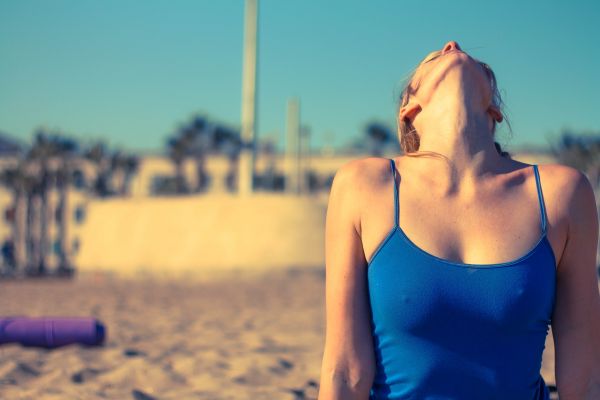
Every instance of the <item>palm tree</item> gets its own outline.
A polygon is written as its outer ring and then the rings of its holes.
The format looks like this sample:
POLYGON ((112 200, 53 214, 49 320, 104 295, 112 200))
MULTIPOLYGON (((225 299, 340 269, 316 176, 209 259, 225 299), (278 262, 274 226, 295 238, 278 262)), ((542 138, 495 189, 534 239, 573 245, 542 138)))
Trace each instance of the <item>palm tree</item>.
POLYGON ((13 257, 14 263, 11 267, 13 268, 13 273, 25 272, 26 262, 26 233, 27 225, 26 221, 27 203, 27 196, 32 187, 34 182, 31 175, 27 174, 25 162, 19 158, 16 165, 3 169, 0 173, 0 183, 13 193, 13 203, 9 212, 12 234, 11 240, 13 251, 13 257))
POLYGON ((214 148, 218 149, 219 152, 227 157, 229 163, 228 172, 226 176, 226 186, 229 191, 235 191, 236 189, 239 156, 242 146, 239 132, 222 124, 218 124, 214 130, 214 148))
POLYGON ((56 212, 56 219, 58 223, 58 251, 59 263, 56 271, 58 275, 71 275, 74 270, 69 257, 68 236, 69 221, 70 211, 68 199, 69 190, 73 179, 73 174, 74 162, 79 152, 79 146, 78 142, 72 139, 58 136, 53 136, 56 148, 56 155, 60 158, 61 162, 55 174, 56 181, 55 181, 59 196, 56 212))
POLYGON ((390 129, 385 125, 381 123, 375 122, 370 122, 366 127, 365 132, 367 136, 367 142, 369 149, 369 151, 373 156, 380 157, 383 153, 385 147, 392 138, 392 134, 390 129))
POLYGON ((276 148, 274 138, 270 137, 263 139, 259 144, 259 152, 261 156, 267 158, 266 167, 261 177, 260 182, 261 187, 271 191, 275 191, 276 189, 277 174, 276 163, 276 148))
POLYGON ((67 256, 67 248, 66 244, 68 224, 68 191, 71 178, 72 158, 78 153, 78 145, 75 140, 67 138, 56 132, 50 132, 39 128, 35 134, 34 140, 26 156, 27 161, 38 169, 37 179, 31 188, 28 202, 31 207, 28 211, 29 240, 31 251, 30 273, 41 275, 47 272, 50 245, 49 234, 51 224, 56 223, 59 236, 58 245, 58 251, 60 260, 57 272, 62 273, 73 271, 67 256), (50 203, 50 191, 53 187, 57 187, 59 197, 57 206, 55 211, 50 203))
POLYGON ((175 180, 176 178, 175 189, 177 194, 183 194, 188 192, 188 188, 184 173, 183 166, 188 154, 189 143, 189 139, 185 136, 175 134, 167 139, 167 149, 168 155, 174 164, 175 168, 175 180))
POLYGON ((205 162, 208 156, 217 152, 226 155, 229 161, 229 170, 226 177, 226 186, 231 190, 235 190, 238 157, 242 146, 239 132, 223 124, 210 123, 206 117, 196 115, 189 124, 182 125, 176 133, 167 139, 167 148, 168 154, 175 166, 176 172, 177 192, 182 193, 187 192, 186 184, 183 171, 183 164, 187 157, 193 157, 196 164, 197 185, 194 192, 201 192, 206 190, 211 179, 206 170, 205 162))
POLYGON ((138 156, 126 154, 120 150, 116 150, 111 156, 111 170, 114 172, 120 172, 122 175, 122 179, 116 193, 121 196, 126 196, 128 193, 128 186, 131 178, 137 170, 139 163, 138 156))
POLYGON ((205 117, 201 116, 195 116, 189 125, 183 128, 182 135, 188 138, 190 144, 189 153, 194 159, 196 164, 196 192, 202 192, 207 189, 210 179, 206 171, 206 158, 213 148, 213 140, 214 130, 205 117))
POLYGON ((94 164, 96 168, 96 177, 92 185, 91 190, 92 194, 101 197, 106 197, 112 195, 113 191, 110 185, 111 172, 110 157, 107 144, 103 140, 98 140, 87 147, 83 152, 83 156, 94 164))
POLYGON ((38 169, 37 181, 33 189, 29 200, 31 207, 29 210, 30 226, 33 231, 31 236, 32 261, 28 272, 38 275, 44 275, 47 271, 47 258, 49 250, 48 227, 51 222, 48 204, 48 194, 53 178, 52 172, 50 169, 51 158, 56 154, 56 149, 54 141, 50 139, 47 132, 43 129, 38 129, 35 134, 33 142, 25 158, 30 162, 36 164, 38 169))

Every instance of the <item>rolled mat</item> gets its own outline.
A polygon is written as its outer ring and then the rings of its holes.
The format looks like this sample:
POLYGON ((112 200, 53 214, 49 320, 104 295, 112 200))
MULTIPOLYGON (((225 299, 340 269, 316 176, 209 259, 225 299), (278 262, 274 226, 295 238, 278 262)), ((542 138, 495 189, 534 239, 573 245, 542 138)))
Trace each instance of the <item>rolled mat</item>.
POLYGON ((17 317, 8 317, 0 318, 0 345, 10 343, 19 343, 24 346, 30 346, 50 348, 62 346, 75 343, 91 346, 97 346, 103 344, 105 337, 105 327, 101 322, 93 318, 87 317, 40 317, 32 318, 19 316, 17 317))

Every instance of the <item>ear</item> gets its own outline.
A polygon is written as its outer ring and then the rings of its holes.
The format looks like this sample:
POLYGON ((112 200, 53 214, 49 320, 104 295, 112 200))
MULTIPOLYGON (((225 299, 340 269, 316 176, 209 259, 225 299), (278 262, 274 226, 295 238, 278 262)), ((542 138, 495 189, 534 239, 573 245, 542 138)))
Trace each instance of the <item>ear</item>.
POLYGON ((416 116, 421 110, 421 106, 417 102, 409 101, 410 102, 406 105, 400 108, 399 113, 399 120, 402 121, 407 119, 411 122, 413 121, 416 116))
POLYGON ((503 117, 502 114, 498 108, 498 107, 492 105, 488 108, 488 112, 491 116, 493 120, 499 123, 503 121, 503 117))

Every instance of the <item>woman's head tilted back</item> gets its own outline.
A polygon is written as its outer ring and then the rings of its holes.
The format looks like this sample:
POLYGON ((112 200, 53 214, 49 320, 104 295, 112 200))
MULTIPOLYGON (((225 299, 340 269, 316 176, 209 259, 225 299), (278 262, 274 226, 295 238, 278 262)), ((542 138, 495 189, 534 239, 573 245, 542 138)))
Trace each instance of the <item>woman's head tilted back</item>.
MULTIPOLYGON (((496 77, 489 65, 470 56, 460 49, 456 42, 450 41, 440 50, 430 53, 422 60, 408 79, 401 93, 398 114, 398 128, 401 147, 404 153, 418 152, 420 145, 420 134, 415 127, 415 119, 422 109, 432 103, 436 103, 447 99, 444 83, 454 67, 459 66, 455 70, 460 75, 461 85, 468 89, 468 98, 462 101, 469 101, 475 109, 478 109, 487 116, 489 132, 492 138, 496 130, 496 124, 506 120, 503 110, 503 103, 497 85, 496 77)), ((498 143, 494 142, 496 148, 501 155, 508 157, 508 153, 502 151, 498 143)))

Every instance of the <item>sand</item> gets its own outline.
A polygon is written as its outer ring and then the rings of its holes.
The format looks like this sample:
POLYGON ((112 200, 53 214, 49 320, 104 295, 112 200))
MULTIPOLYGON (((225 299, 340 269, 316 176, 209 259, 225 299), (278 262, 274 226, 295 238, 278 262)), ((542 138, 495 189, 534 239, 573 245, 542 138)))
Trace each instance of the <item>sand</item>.
MULTIPOLYGON (((315 399, 317 395, 324 334, 324 270, 291 269, 257 274, 226 273, 212 280, 186 280, 126 279, 97 274, 82 276, 73 280, 53 280, 0 282, 0 315, 56 315, 95 316, 107 325, 107 341, 102 348, 89 348, 73 345, 53 350, 26 348, 13 344, 0 347, 0 399, 7 399, 253 399, 315 399)), ((553 383, 553 349, 550 340, 544 355, 543 375, 548 383, 553 383)))
POLYGON ((85 348, 73 345, 53 350, 25 348, 16 345, 0 346, 0 399, 288 399, 316 397, 322 349, 323 314, 321 308, 323 284, 322 270, 296 273, 292 270, 260 276, 237 275, 206 282, 127 280, 100 277, 65 281, 12 282, 0 284, 2 295, 0 315, 90 315, 101 319, 107 326, 107 342, 103 348, 85 348))

